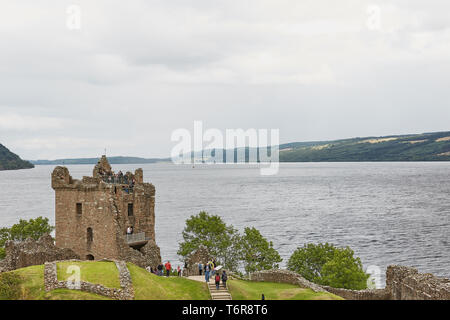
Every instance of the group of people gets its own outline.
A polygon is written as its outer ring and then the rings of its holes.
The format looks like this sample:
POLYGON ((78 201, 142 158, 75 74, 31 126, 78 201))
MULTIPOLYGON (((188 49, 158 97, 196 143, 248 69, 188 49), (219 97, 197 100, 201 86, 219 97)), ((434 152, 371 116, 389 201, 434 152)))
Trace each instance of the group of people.
POLYGON ((218 291, 220 287, 220 283, 221 279, 224 287, 225 288, 226 288, 226 284, 228 277, 225 270, 224 269, 220 275, 220 273, 218 269, 218 266, 215 259, 214 259, 204 264, 200 263, 198 265, 199 271, 199 275, 202 275, 204 269, 205 281, 209 283, 210 277, 214 277, 215 284, 217 289, 218 291))
POLYGON ((128 185, 128 187, 126 191, 128 192, 133 190, 135 184, 135 180, 132 175, 128 173, 124 175, 122 171, 119 171, 117 174, 112 172, 107 172, 99 171, 100 175, 105 183, 118 184, 123 184, 128 185))
MULTIPOLYGON (((154 268, 152 267, 150 268, 150 272, 154 274, 159 276, 163 276, 165 272, 166 277, 169 277, 172 270, 172 267, 170 261, 168 261, 163 265, 162 263, 158 265, 158 266, 154 268)), ((179 265, 176 270, 178 276, 180 277, 182 273, 181 267, 179 265)))

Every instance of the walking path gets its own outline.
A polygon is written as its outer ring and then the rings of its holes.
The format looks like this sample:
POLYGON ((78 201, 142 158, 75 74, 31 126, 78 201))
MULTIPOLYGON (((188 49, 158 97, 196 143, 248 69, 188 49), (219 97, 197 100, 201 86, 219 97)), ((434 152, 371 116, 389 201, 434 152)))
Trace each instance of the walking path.
MULTIPOLYGON (((212 300, 232 300, 232 297, 228 290, 228 288, 224 288, 222 282, 220 284, 219 290, 216 289, 215 281, 214 281, 212 277, 211 277, 209 283, 208 281, 208 286, 209 290, 212 300)), ((189 276, 188 279, 189 279, 205 283, 205 277, 203 276, 189 276)))

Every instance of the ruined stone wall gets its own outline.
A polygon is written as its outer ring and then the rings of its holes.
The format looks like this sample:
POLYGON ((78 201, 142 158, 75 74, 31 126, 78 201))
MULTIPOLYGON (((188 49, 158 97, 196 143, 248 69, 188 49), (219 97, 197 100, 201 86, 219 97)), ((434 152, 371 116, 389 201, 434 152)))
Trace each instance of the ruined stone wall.
POLYGON ((96 259, 107 258, 113 258, 118 256, 117 246, 115 244, 115 237, 110 235, 116 234, 112 204, 110 200, 111 196, 108 191, 98 188, 92 190, 74 189, 58 189, 55 196, 55 208, 56 212, 55 219, 55 230, 56 246, 63 248, 69 248, 75 251, 83 258, 90 254, 96 259), (92 229, 92 241, 88 242, 88 228, 92 229), (81 215, 77 213, 77 203, 81 203, 82 209, 81 215))
POLYGON ((356 290, 352 290, 339 288, 335 288, 327 286, 322 286, 325 290, 336 295, 341 297, 347 300, 390 300, 390 294, 384 289, 378 289, 356 290))
POLYGON ((115 198, 120 214, 119 213, 120 221, 120 225, 125 227, 124 232, 125 232, 127 226, 132 225, 135 233, 144 232, 149 239, 155 241, 155 214, 154 210, 155 204, 155 189, 153 185, 146 183, 142 184, 136 184, 132 193, 128 194, 124 190, 119 190, 115 198), (128 216, 128 204, 133 204, 133 216, 128 216))
POLYGON ((285 283, 297 285, 301 287, 311 289, 316 292, 322 292, 326 291, 324 288, 305 279, 297 273, 286 270, 276 269, 271 270, 266 270, 253 273, 249 274, 249 280, 254 281, 272 282, 281 283, 285 283))
POLYGON ((417 269, 408 267, 391 265, 387 267, 386 278, 386 289, 393 300, 450 300, 450 279, 438 278, 431 274, 427 274, 419 273, 417 269))
POLYGON ((0 261, 0 273, 34 265, 40 265, 52 261, 70 259, 79 259, 79 257, 76 253, 69 249, 61 249, 56 247, 51 236, 47 234, 36 241, 31 239, 21 242, 8 241, 5 246, 6 257, 0 261))
POLYGON ((293 272, 285 270, 274 270, 262 271, 250 274, 249 279, 253 281, 278 282, 294 284, 303 287, 312 289, 317 292, 320 291, 327 291, 349 300, 450 300, 450 280, 436 277, 431 274, 424 274, 420 273, 414 268, 399 266, 388 266, 386 274, 386 289, 360 290, 350 290, 325 286, 319 286, 308 281, 299 275, 293 272))
POLYGON ((202 263, 203 267, 202 268, 202 274, 204 274, 204 265, 213 259, 213 258, 210 254, 207 248, 203 246, 200 246, 197 250, 187 257, 186 262, 187 267, 183 268, 183 276, 195 276, 199 275, 199 271, 198 267, 199 263, 202 263))

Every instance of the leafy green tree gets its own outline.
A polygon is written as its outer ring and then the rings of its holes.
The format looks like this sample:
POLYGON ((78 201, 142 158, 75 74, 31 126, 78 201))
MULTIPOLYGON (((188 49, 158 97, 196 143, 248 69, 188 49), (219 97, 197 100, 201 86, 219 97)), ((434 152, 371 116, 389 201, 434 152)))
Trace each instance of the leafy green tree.
POLYGON ((282 260, 278 252, 273 247, 273 243, 264 238, 256 228, 244 228, 244 235, 242 236, 240 245, 241 259, 243 262, 246 273, 249 273, 264 270, 279 268, 279 264, 282 260))
POLYGON ((32 239, 37 240, 43 235, 51 233, 55 228, 49 224, 48 218, 39 217, 35 219, 26 220, 20 219, 19 223, 15 224, 10 228, 0 228, 0 258, 4 258, 5 254, 4 248, 6 241, 11 240, 18 241, 22 241, 28 238, 32 239))
POLYGON ((198 215, 192 216, 186 221, 186 225, 182 233, 183 241, 179 246, 178 254, 185 258, 196 250, 202 245, 208 249, 210 254, 216 258, 219 263, 223 264, 226 269, 236 271, 238 264, 238 257, 237 255, 240 238, 235 227, 226 225, 219 216, 214 215, 210 215, 206 212, 202 211, 198 215))
POLYGON ((334 287, 358 290, 367 288, 367 280, 369 276, 363 271, 361 262, 359 258, 354 256, 354 252, 349 247, 343 248, 338 248, 331 244, 326 243, 324 244, 308 244, 301 248, 298 248, 291 256, 287 265, 288 269, 298 273, 308 280, 321 285, 328 285, 334 287))
POLYGON ((307 244, 301 248, 297 248, 290 258, 287 265, 288 269, 297 273, 301 275, 306 279, 312 282, 316 283, 320 283, 321 277, 321 271, 324 264, 332 259, 334 255, 334 253, 337 249, 332 244, 324 243, 325 244, 319 243, 321 244, 307 244))
POLYGON ((370 275, 366 274, 363 270, 362 264, 360 258, 353 256, 354 252, 348 246, 347 248, 336 250, 333 259, 324 264, 321 271, 322 279, 322 284, 337 288, 360 290, 367 288, 367 281, 370 275))

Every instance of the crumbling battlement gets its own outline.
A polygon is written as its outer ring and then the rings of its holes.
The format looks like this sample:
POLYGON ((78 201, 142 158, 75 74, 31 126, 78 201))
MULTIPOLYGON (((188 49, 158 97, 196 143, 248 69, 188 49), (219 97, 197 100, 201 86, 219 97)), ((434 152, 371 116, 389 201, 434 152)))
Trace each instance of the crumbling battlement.
MULTIPOLYGON (((102 157, 94 168, 92 177, 84 177, 80 180, 72 178, 67 168, 59 166, 55 168, 52 174, 52 187, 55 191, 55 232, 56 246, 62 248, 69 248, 76 252, 83 259, 125 259, 130 256, 143 255, 141 250, 148 242, 152 242, 152 262, 159 254, 155 241, 155 187, 149 183, 143 183, 143 169, 136 169, 134 175, 130 172, 122 173, 114 173, 105 155, 102 157), (127 237, 126 233, 128 227, 133 227, 133 234, 127 237), (130 254, 129 248, 136 250, 130 254)), ((142 261, 149 261, 144 257, 142 261)))
POLYGON ((450 300, 450 279, 440 278, 428 273, 419 273, 417 269, 409 267, 392 265, 387 267, 386 276, 386 289, 393 300, 450 300))

